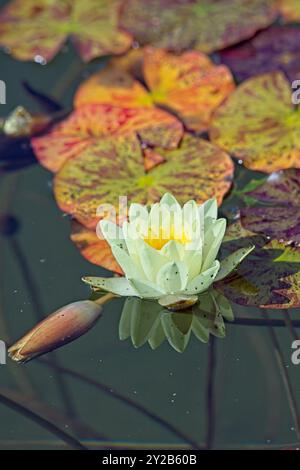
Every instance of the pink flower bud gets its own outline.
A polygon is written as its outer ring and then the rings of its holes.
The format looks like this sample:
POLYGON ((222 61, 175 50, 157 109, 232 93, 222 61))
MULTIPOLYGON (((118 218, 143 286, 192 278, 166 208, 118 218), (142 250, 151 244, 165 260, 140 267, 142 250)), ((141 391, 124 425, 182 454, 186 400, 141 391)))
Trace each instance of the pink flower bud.
POLYGON ((16 343, 9 348, 9 354, 12 359, 18 362, 23 363, 62 346, 74 340, 84 334, 93 327, 100 316, 102 311, 102 306, 90 300, 85 300, 72 303, 59 309, 39 323, 35 327, 16 343))

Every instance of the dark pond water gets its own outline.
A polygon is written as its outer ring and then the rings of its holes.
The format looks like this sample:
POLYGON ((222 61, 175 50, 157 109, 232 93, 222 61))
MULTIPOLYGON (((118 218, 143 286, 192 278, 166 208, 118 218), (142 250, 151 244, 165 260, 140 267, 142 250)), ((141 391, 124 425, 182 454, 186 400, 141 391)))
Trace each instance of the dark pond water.
MULTIPOLYGON (((264 321, 263 313, 259 309, 234 307, 236 321, 226 325, 226 339, 215 339, 206 345, 192 338, 185 353, 179 354, 166 343, 153 352, 147 345, 135 350, 129 341, 119 342, 118 327, 123 301, 118 300, 106 306, 104 316, 89 334, 44 359, 47 363, 37 360, 22 366, 9 361, 0 367, 0 449, 58 449, 75 447, 77 442, 65 442, 70 435, 89 448, 186 448, 190 447, 231 448, 300 447, 299 411, 300 403, 300 367, 291 364, 291 344, 297 335, 298 309, 290 312, 292 322, 288 327, 282 312, 269 310, 269 316, 276 321, 272 327, 264 321), (61 439, 48 423, 55 423, 65 434, 61 439), (43 417, 46 422, 38 423, 35 416, 23 410, 24 408, 43 417)), ((51 189, 52 175, 35 163, 14 171, 0 171, 0 212, 15 218, 19 228, 13 236, 0 236, 0 338, 8 343, 17 339, 39 319, 64 304, 89 297, 89 289, 79 280, 83 274, 100 275, 108 273, 84 260, 69 239, 70 222, 56 206, 51 189)), ((21 83, 26 80, 34 87, 53 96, 66 106, 70 106, 73 92, 85 71, 69 44, 48 67, 15 61, 5 54, 0 54, 0 78, 7 83, 7 105, 0 105, 0 115, 4 116, 17 105, 21 104, 33 111, 39 111, 37 104, 24 90, 21 83)), ((99 67, 99 62, 88 67, 99 67)))

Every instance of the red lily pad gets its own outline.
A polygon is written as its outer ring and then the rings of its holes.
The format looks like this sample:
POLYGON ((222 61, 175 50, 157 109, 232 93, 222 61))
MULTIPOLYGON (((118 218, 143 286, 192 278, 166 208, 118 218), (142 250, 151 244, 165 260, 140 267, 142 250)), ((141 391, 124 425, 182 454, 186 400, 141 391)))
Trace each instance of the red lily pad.
MULTIPOLYGON (((114 140, 120 137, 139 137, 140 148, 146 150, 147 146, 158 146, 171 149, 177 147, 183 135, 183 129, 181 124, 175 117, 164 111, 153 107, 123 108, 116 106, 96 104, 90 104, 79 108, 71 113, 69 117, 52 128, 49 133, 32 139, 31 144, 38 159, 42 165, 53 172, 57 172, 69 158, 79 155, 98 142, 108 139, 114 140)), ((145 168, 149 169, 159 162, 153 160, 153 156, 145 152, 145 168)))
POLYGON ((230 187, 234 169, 232 161, 228 155, 206 141, 186 134, 179 147, 173 150, 158 148, 158 153, 164 157, 165 161, 146 173, 143 164, 143 157, 138 139, 134 137, 120 137, 113 139, 103 139, 88 147, 78 155, 68 160, 55 177, 54 191, 57 202, 62 210, 71 214, 81 223, 89 228, 95 228, 100 218, 97 214, 98 207, 103 204, 110 204, 115 210, 118 215, 119 196, 127 196, 129 203, 135 202, 145 204, 157 202, 165 192, 171 192, 183 203, 190 199, 194 199, 200 203, 212 197, 216 197, 219 204, 230 187))
POLYGON ((273 0, 147 0, 126 0, 122 9, 121 18, 121 25, 134 36, 141 45, 149 44, 158 47, 164 47, 170 50, 178 52, 192 48, 207 53, 222 49, 251 37, 259 30, 269 26, 275 19, 277 15, 273 0))
POLYGON ((121 4, 121 0, 88 0, 84 1, 78 0, 67 1, 55 0, 13 0, 0 11, 0 45, 8 50, 16 58, 22 60, 34 60, 42 63, 51 60, 56 54, 69 36, 73 39, 75 47, 84 61, 88 61, 96 57, 111 54, 119 54, 124 52, 129 48, 132 41, 130 34, 121 30, 118 25, 118 19, 121 4))
POLYGON ((274 72, 252 78, 242 83, 215 112, 210 131, 211 140, 222 148, 243 162, 245 166, 251 169, 269 173, 289 168, 300 168, 300 135, 299 131, 300 121, 300 109, 293 106, 291 85, 282 72, 274 72))
POLYGON ((261 202, 268 205, 259 205, 242 209, 241 214, 242 225, 247 229, 257 233, 261 233, 273 239, 275 239, 285 244, 292 244, 300 246, 300 170, 291 169, 270 176, 266 182, 256 189, 247 194, 261 202))
POLYGON ((192 50, 181 55, 175 55, 161 49, 146 48, 142 54, 130 53, 128 58, 124 57, 114 61, 112 66, 108 67, 92 76, 79 87, 75 97, 75 107, 91 103, 102 103, 127 107, 150 107, 158 106, 170 111, 178 116, 189 130, 201 132, 207 130, 213 113, 230 93, 234 90, 235 86, 231 73, 226 66, 216 66, 206 55, 192 50), (145 87, 130 74, 126 70, 140 75, 141 66, 145 87), (136 59, 137 67, 133 66, 136 59))
POLYGON ((253 76, 266 73, 275 70, 283 70, 292 82, 293 81, 300 78, 300 29, 296 27, 288 26, 283 27, 279 26, 273 26, 265 31, 261 32, 251 40, 245 43, 226 50, 220 53, 221 61, 231 69, 238 81, 242 81, 253 76))

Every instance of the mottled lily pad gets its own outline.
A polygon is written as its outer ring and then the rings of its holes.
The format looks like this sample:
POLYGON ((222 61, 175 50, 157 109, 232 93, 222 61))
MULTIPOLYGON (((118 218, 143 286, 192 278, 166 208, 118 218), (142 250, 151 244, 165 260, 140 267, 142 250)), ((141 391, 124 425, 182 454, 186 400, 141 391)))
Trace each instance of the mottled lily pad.
POLYGON ((126 0, 121 15, 121 24, 127 31, 131 32, 135 39, 142 45, 148 44, 158 47, 165 47, 176 52, 191 48, 209 53, 237 43, 254 35, 256 31, 270 25, 277 16, 273 0, 151 0, 126 0))
POLYGON ((158 149, 165 161, 145 174, 143 163, 143 157, 138 139, 126 137, 99 141, 68 161, 56 175, 54 187, 55 196, 61 209, 71 214, 80 222, 87 227, 94 228, 99 220, 96 213, 98 206, 104 203, 112 204, 118 210, 119 196, 126 195, 129 203, 135 202, 146 204, 157 202, 165 192, 171 192, 182 204, 191 198, 201 203, 212 197, 216 197, 219 204, 230 187, 233 174, 233 163, 228 155, 206 141, 190 135, 185 135, 179 148, 172 150, 158 149))
MULTIPOLYGON (((275 289, 274 291, 275 295, 279 295, 284 298, 284 302, 276 305, 265 305, 262 307, 271 308, 285 309, 296 308, 300 308, 300 264, 299 267, 299 271, 294 274, 281 278, 282 285, 280 289, 275 289)), ((289 247, 284 247, 284 251, 280 255, 275 261, 277 263, 300 263, 300 248, 288 246, 289 247)), ((270 247, 275 249, 278 248, 282 248, 282 244, 274 240, 270 243, 270 247)))
MULTIPOLYGON (((141 149, 146 149, 148 145, 153 146, 159 145, 165 148, 173 149, 177 147, 183 135, 182 124, 174 117, 165 111, 152 107, 141 107, 132 109, 109 105, 92 104, 83 106, 71 113, 69 117, 52 128, 49 133, 32 139, 31 144, 40 163, 48 169, 54 172, 58 171, 69 158, 79 155, 91 146, 106 139, 114 140, 119 137, 125 139, 125 137, 132 138, 138 137, 141 149)), ((148 170, 158 163, 152 154, 145 152, 145 166, 148 170)))
POLYGON ((151 97, 156 104, 169 108, 182 120, 188 129, 200 132, 207 130, 209 124, 211 120, 212 114, 235 88, 231 73, 227 67, 214 65, 206 55, 193 51, 187 52, 178 57, 163 50, 147 48, 145 52, 144 65, 144 73, 145 81, 151 91, 151 97))
POLYGON ((132 41, 130 34, 120 29, 118 25, 118 18, 122 0, 25 0, 13 0, 0 11, 0 44, 16 58, 22 60, 34 60, 41 63, 45 63, 53 58, 65 42, 67 37, 71 36, 75 46, 84 61, 88 61, 96 57, 111 54, 119 54, 124 52, 129 48, 132 41))
POLYGON ((261 32, 250 41, 226 50, 220 53, 221 61, 229 67, 233 72, 238 81, 242 81, 256 75, 262 74, 276 70, 283 70, 289 78, 291 82, 300 78, 300 29, 292 26, 273 26, 265 31, 261 32))
POLYGON ((300 246, 300 170, 295 169, 291 169, 270 176, 266 182, 256 189, 248 194, 257 200, 257 205, 254 207, 249 207, 242 209, 241 214, 242 223, 245 228, 257 233, 261 233, 273 239, 275 239, 285 244, 292 244, 300 246), (258 205, 259 202, 265 205, 258 205))
MULTIPOLYGON (((240 305, 251 306, 269 307, 276 309, 282 308, 287 302, 288 290, 291 285, 289 281, 293 280, 295 275, 300 272, 300 253, 292 257, 287 255, 285 246, 279 242, 266 244, 266 238, 264 243, 257 244, 255 248, 237 268, 233 274, 227 278, 215 284, 214 287, 219 290, 230 300, 240 305)), ((243 237, 235 239, 230 236, 222 246, 223 253, 230 252, 240 245, 248 244, 256 239, 255 234, 250 235, 247 231, 243 237)), ((232 233, 238 233, 235 226, 232 233)))
POLYGON ((229 96, 225 102, 216 112, 210 130, 210 135, 213 142, 239 159, 243 161, 246 167, 268 173, 289 168, 300 168, 300 110, 292 104, 290 84, 282 72, 274 72, 249 79, 243 83, 229 96))
POLYGON ((207 130, 212 114, 224 100, 235 88, 231 73, 226 66, 217 66, 205 55, 199 52, 190 51, 180 55, 171 54, 162 49, 145 48, 142 55, 131 52, 127 61, 126 56, 112 62, 112 65, 92 76, 79 87, 75 97, 75 106, 92 103, 115 104, 119 106, 130 107, 160 106, 176 114, 188 129, 200 132, 207 130), (145 87, 130 74, 125 69, 138 76, 141 66, 145 87), (134 67, 134 60, 137 60, 137 68, 134 67))
POLYGON ((285 302, 280 304, 274 305, 267 305, 264 307, 269 308, 289 309, 292 308, 300 308, 300 272, 296 273, 296 274, 285 277, 282 281, 285 285, 285 287, 280 289, 275 290, 274 293, 281 296, 285 298, 285 302))
POLYGON ((87 104, 104 104, 115 105, 127 108, 140 107, 144 108, 153 106, 153 102, 148 92, 144 86, 132 76, 121 68, 111 65, 109 65, 97 73, 92 75, 86 80, 81 83, 75 95, 74 104, 77 108, 87 104))
POLYGON ((277 5, 280 12, 282 16, 286 22, 300 22, 300 4, 299 0, 277 0, 277 5))

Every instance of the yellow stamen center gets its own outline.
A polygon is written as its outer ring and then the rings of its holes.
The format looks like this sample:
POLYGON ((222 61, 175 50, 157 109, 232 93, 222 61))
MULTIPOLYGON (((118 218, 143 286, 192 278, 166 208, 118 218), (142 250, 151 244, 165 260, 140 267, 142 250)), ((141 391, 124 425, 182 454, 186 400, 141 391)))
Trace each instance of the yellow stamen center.
POLYGON ((155 249, 160 250, 166 244, 171 240, 176 241, 184 245, 191 241, 186 235, 183 230, 179 235, 172 226, 170 230, 165 230, 160 226, 159 230, 154 232, 149 229, 148 236, 144 238, 145 242, 155 249))

